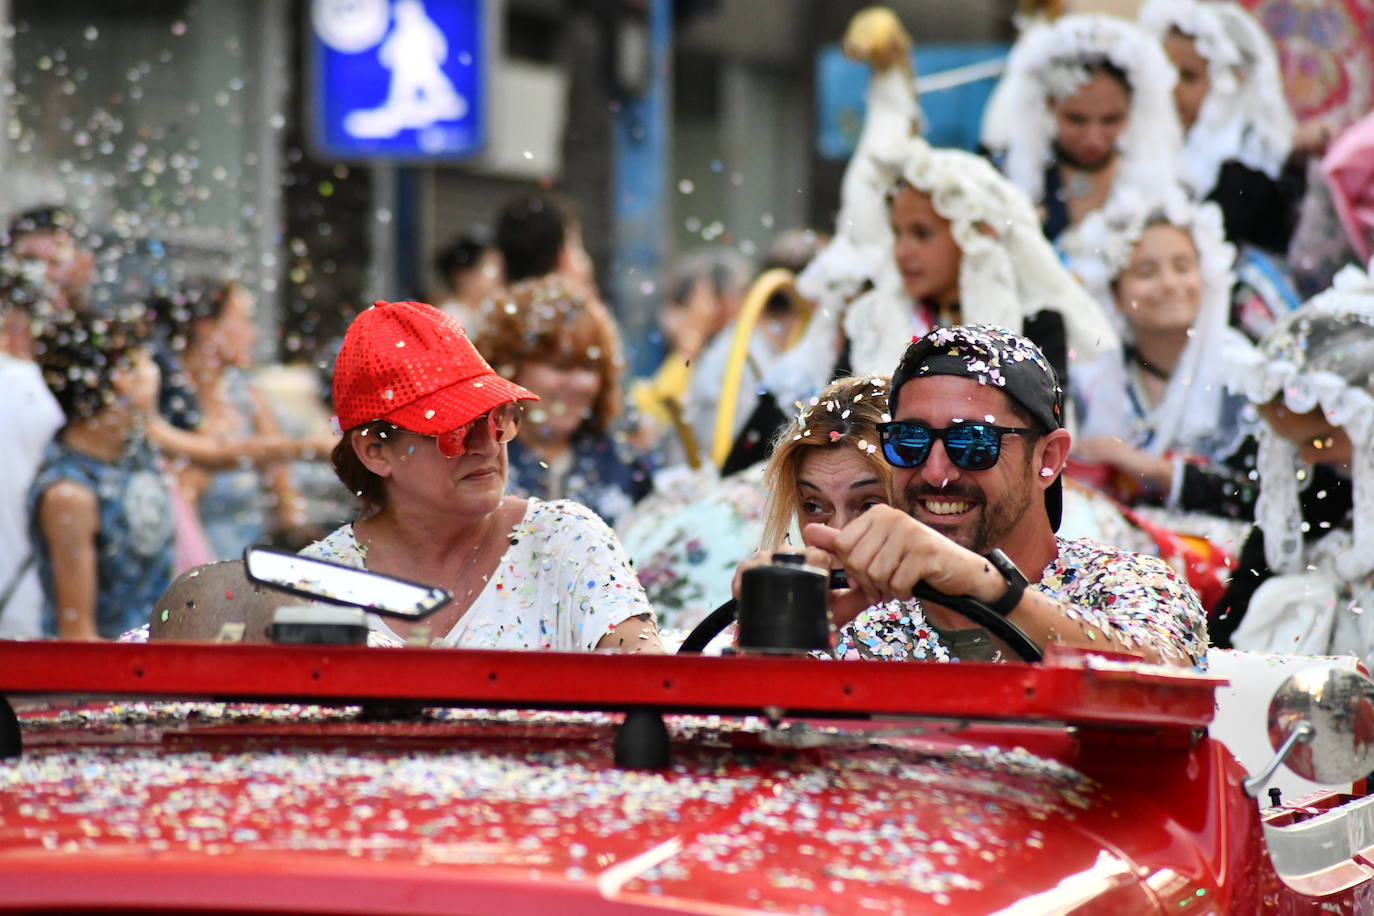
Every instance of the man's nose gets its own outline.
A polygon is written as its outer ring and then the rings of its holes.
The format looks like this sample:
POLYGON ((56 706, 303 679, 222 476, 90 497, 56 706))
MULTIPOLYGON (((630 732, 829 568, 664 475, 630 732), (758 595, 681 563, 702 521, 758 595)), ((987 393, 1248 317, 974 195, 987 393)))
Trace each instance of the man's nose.
POLYGON ((946 450, 944 442, 942 438, 933 443, 927 459, 921 466, 921 474, 924 481, 932 487, 942 488, 959 478, 961 471, 950 459, 946 450))

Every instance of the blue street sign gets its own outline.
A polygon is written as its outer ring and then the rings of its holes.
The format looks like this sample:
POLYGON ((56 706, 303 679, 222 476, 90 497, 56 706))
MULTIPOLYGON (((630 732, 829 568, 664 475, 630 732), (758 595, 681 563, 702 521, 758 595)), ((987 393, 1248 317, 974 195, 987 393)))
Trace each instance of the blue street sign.
POLYGON ((485 62, 483 0, 312 0, 311 13, 313 141, 322 153, 333 158, 444 159, 467 157, 480 151, 485 141, 485 62))

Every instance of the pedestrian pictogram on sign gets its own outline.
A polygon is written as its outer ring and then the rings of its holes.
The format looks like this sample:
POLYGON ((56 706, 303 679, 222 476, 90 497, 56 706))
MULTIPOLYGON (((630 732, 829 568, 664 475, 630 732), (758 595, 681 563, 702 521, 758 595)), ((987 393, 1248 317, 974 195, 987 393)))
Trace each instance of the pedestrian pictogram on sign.
POLYGON ((313 119, 315 144, 327 155, 340 158, 461 158, 480 152, 484 139, 484 63, 482 0, 313 0, 311 15, 314 67, 313 119))

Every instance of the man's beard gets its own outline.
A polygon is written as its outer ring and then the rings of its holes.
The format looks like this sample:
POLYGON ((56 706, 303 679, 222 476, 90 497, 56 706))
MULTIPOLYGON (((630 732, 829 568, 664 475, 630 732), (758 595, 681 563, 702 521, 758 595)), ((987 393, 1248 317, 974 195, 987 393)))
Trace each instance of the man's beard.
POLYGON ((1102 159, 1095 163, 1083 163, 1066 150, 1059 142, 1055 141, 1053 145, 1053 152, 1056 163, 1069 167, 1081 172, 1092 173, 1100 172, 1106 169, 1116 160, 1118 153, 1113 147, 1102 159))
POLYGON ((1028 510, 1034 487, 1012 488, 995 501, 987 501, 981 489, 973 485, 937 488, 913 480, 903 493, 907 513, 914 516, 917 503, 927 499, 956 501, 963 500, 980 507, 972 522, 972 530, 965 532, 960 527, 948 529, 938 524, 928 524, 932 528, 964 547, 978 554, 985 554, 1002 544, 1028 510))

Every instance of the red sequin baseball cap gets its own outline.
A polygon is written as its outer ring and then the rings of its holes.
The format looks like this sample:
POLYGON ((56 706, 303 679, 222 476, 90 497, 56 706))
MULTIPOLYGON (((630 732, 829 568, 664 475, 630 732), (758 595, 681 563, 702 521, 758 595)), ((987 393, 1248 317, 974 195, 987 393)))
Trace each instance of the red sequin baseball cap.
POLYGON ((344 431, 379 419, 422 435, 439 435, 471 422, 496 406, 514 401, 539 399, 535 394, 497 375, 474 347, 461 324, 446 312, 425 303, 379 301, 357 316, 348 328, 335 364, 332 387, 333 401, 339 427, 344 431))

